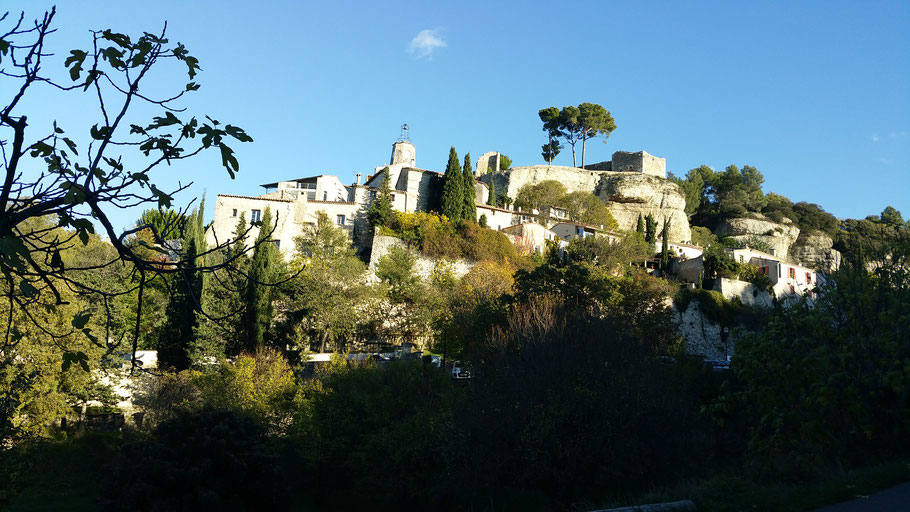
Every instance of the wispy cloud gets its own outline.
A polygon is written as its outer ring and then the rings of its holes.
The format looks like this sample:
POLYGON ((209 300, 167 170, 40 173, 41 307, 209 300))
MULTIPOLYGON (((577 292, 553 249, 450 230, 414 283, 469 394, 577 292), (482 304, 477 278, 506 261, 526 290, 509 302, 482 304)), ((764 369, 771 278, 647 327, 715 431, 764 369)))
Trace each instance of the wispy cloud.
POLYGON ((891 131, 888 136, 893 139, 896 138, 903 138, 908 136, 908 132, 906 131, 891 131))
POLYGON ((890 165, 894 160, 890 158, 882 157, 880 159, 879 157, 879 162, 885 165, 890 165))
POLYGON ((881 138, 878 134, 872 134, 871 137, 872 142, 879 142, 881 138))
POLYGON ((410 41, 407 52, 414 55, 418 58, 426 58, 431 59, 434 53, 437 49, 446 47, 447 43, 441 38, 440 29, 423 29, 410 41))

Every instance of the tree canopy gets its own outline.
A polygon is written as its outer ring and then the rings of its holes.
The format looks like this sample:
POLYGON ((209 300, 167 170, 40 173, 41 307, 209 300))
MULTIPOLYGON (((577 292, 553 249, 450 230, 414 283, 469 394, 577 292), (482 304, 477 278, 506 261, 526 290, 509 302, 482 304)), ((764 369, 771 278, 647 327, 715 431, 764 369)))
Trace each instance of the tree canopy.
POLYGON ((542 147, 544 159, 550 164, 559 151, 559 145, 555 142, 559 137, 566 141, 572 148, 573 160, 573 167, 577 167, 576 156, 576 144, 580 141, 582 145, 582 153, 581 166, 584 168, 586 141, 601 135, 606 139, 616 127, 615 122, 611 114, 601 105, 587 102, 576 106, 567 106, 559 110, 555 107, 547 107, 539 111, 539 117, 543 124, 543 129, 548 135, 548 143, 542 147))
POLYGON ((559 202, 567 193, 565 186, 560 182, 553 180, 545 180, 537 183, 526 185, 519 190, 515 200, 515 206, 528 210, 556 206, 559 202))

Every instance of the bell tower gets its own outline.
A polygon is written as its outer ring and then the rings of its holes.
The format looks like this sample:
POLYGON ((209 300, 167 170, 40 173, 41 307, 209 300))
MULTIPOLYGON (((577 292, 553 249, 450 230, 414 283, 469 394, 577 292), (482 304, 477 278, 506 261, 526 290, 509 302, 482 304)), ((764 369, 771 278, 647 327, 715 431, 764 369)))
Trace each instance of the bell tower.
POLYGON ((416 149, 409 137, 409 129, 407 124, 401 125, 401 134, 398 140, 393 144, 390 165, 402 164, 406 167, 416 168, 416 149))

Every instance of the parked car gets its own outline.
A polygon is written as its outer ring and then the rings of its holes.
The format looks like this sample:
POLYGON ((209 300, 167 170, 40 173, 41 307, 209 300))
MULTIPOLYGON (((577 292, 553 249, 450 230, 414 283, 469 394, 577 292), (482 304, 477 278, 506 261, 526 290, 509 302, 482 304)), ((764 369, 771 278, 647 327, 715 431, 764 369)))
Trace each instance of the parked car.
POLYGON ((473 378, 470 369, 462 364, 460 361, 456 361, 453 365, 451 374, 453 379, 460 380, 469 379, 473 378))

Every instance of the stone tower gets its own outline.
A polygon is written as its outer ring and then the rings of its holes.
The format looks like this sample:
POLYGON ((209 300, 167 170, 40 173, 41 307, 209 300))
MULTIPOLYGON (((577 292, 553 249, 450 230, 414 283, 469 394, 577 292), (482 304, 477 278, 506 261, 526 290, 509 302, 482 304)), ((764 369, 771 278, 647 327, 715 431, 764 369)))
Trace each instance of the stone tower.
POLYGON ((501 156, 499 152, 491 151, 480 156, 475 167, 475 176, 481 176, 489 172, 495 172, 500 170, 500 160, 501 156))
POLYGON ((406 167, 416 168, 416 150, 414 145, 410 141, 404 140, 399 140, 393 144, 390 165, 402 164, 406 167))

